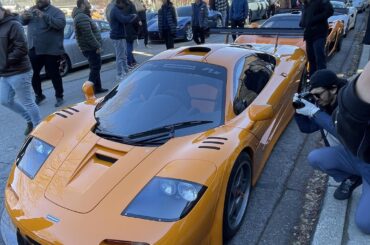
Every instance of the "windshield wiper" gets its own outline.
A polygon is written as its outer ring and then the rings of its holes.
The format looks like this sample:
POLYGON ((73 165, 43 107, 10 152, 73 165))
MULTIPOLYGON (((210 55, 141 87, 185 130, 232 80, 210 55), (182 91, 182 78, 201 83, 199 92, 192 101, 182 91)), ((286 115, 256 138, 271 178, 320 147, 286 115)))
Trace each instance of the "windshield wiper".
POLYGON ((194 121, 178 122, 180 123, 171 124, 163 126, 149 130, 127 136, 128 138, 132 139, 136 139, 145 138, 137 141, 138 142, 142 143, 147 142, 158 141, 162 141, 166 139, 173 138, 175 130, 178 129, 196 126, 204 124, 212 123, 214 121, 196 120, 192 120, 194 121))
POLYGON ((121 143, 133 145, 141 145, 137 143, 139 142, 133 140, 128 137, 119 135, 117 135, 113 133, 96 128, 95 130, 95 134, 104 138, 110 140, 121 143))

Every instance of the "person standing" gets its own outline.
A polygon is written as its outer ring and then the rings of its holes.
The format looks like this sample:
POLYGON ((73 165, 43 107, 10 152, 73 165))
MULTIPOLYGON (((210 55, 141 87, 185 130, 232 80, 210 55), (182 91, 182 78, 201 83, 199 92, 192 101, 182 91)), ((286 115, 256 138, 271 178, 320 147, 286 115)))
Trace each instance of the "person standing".
POLYGON ((23 28, 15 15, 11 14, 11 12, 0 7, 0 103, 9 109, 22 116, 27 121, 27 127, 24 133, 26 136, 31 132, 34 127, 38 125, 41 119, 39 110, 33 98, 31 85, 32 69, 28 55, 28 51, 26 39, 23 28), (15 96, 16 94, 19 102, 15 101, 15 96))
POLYGON ((329 0, 304 0, 303 3, 302 15, 301 17, 300 26, 304 28, 304 39, 306 43, 306 51, 309 64, 309 75, 312 76, 316 70, 326 69, 326 59, 325 48, 326 38, 328 34, 328 18, 333 15, 334 10, 329 0))
POLYGON ((176 11, 174 7, 172 2, 169 0, 162 0, 162 5, 158 12, 158 26, 160 35, 161 35, 165 42, 166 46, 167 49, 171 49, 174 48, 174 38, 176 35, 177 29, 176 31, 177 25, 177 18, 176 11))
POLYGON ((101 61, 102 41, 100 33, 95 23, 92 19, 90 15, 91 5, 88 0, 77 0, 77 8, 74 8, 72 15, 74 22, 74 26, 77 43, 82 53, 88 60, 90 69, 89 80, 94 83, 94 89, 95 93, 100 93, 107 92, 109 89, 103 89, 101 83, 100 70, 101 72, 101 61))
POLYGON ((113 7, 111 9, 109 13, 109 23, 111 28, 110 37, 112 39, 113 45, 115 49, 117 74, 117 80, 121 80, 128 72, 127 58, 126 49, 126 44, 125 40, 126 36, 125 24, 132 22, 137 18, 137 14, 129 15, 125 15, 123 12, 126 3, 124 2, 127 0, 117 0, 113 7))
MULTIPOLYGON (((126 49, 128 67, 129 69, 133 69, 137 64, 136 60, 133 54, 134 46, 134 41, 138 39, 139 26, 141 23, 138 17, 135 20, 125 24, 127 51, 126 49)), ((125 15, 137 15, 137 12, 134 4, 129 0, 124 0, 124 6, 123 10, 122 10, 125 15)))
POLYGON ((36 5, 22 13, 20 18, 23 25, 28 25, 27 34, 29 50, 29 54, 33 70, 32 84, 36 97, 36 103, 39 104, 46 98, 42 91, 40 72, 45 65, 46 74, 51 78, 55 91, 56 102, 54 107, 60 107, 63 103, 63 86, 59 68, 61 56, 65 53, 63 45, 64 35, 64 28, 66 24, 65 14, 58 8, 50 4, 50 0, 37 0, 36 5))
POLYGON ((195 0, 195 1, 192 5, 192 24, 193 38, 196 44, 204 44, 205 42, 205 34, 208 27, 208 9, 206 3, 202 0, 195 0))
MULTIPOLYGON (((244 28, 245 22, 245 21, 248 17, 249 8, 248 5, 248 1, 246 0, 232 0, 232 2, 230 8, 230 14, 231 28, 244 28)), ((234 42, 236 38, 236 35, 234 34, 232 36, 234 42)))
POLYGON ((139 20, 141 23, 139 30, 138 36, 144 39, 144 43, 145 47, 148 47, 148 31, 146 15, 146 7, 144 3, 140 0, 132 0, 133 4, 134 3, 138 16, 139 20))
POLYGON ((227 17, 228 1, 226 0, 215 0, 215 10, 220 12, 222 16, 222 23, 223 27, 225 27, 227 26, 226 19, 227 21, 227 17))

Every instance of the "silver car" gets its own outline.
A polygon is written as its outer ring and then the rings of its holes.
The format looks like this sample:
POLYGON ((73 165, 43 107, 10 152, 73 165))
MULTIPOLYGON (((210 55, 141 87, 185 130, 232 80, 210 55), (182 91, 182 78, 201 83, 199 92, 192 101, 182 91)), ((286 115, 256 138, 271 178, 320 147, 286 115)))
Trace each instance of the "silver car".
MULTIPOLYGON (((67 19, 66 24, 64 31, 64 44, 65 54, 62 56, 60 64, 60 71, 62 76, 64 76, 73 68, 79 67, 88 64, 87 59, 83 55, 78 46, 75 36, 73 21, 72 19, 67 19)), ((110 27, 108 22, 100 20, 94 20, 97 26, 101 33, 103 44, 101 56, 103 60, 111 58, 115 56, 114 48, 112 42, 110 38, 110 27)))

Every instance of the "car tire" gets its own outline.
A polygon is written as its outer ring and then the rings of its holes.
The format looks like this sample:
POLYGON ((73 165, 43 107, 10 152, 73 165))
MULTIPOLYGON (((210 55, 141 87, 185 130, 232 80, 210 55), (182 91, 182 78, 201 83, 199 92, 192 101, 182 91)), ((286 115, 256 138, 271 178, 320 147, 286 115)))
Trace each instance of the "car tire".
POLYGON ((246 214, 247 207, 249 202, 250 193, 252 188, 252 175, 251 160, 248 154, 243 151, 236 160, 231 172, 228 182, 225 199, 223 219, 223 237, 225 241, 231 239, 236 233, 239 229, 246 214))
POLYGON ((192 28, 190 24, 187 24, 185 27, 185 33, 184 40, 187 41, 191 41, 193 39, 193 35, 192 28))
POLYGON ((343 38, 343 34, 339 39, 337 43, 336 50, 338 53, 341 49, 343 38))
POLYGON ((67 54, 63 54, 59 63, 59 69, 61 77, 62 77, 66 76, 69 72, 71 68, 71 63, 70 59, 67 54))

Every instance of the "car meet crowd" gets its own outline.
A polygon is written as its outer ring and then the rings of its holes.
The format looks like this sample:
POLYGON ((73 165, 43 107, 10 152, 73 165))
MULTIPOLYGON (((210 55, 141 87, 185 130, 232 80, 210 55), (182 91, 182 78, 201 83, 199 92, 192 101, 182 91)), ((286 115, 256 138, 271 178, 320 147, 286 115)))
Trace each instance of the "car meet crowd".
POLYGON ((279 0, 211 0, 177 1, 113 0, 103 9, 98 10, 87 0, 75 0, 73 9, 63 10, 49 0, 36 0, 33 6, 17 6, 11 9, 7 3, 0 1, 0 105, 23 117, 25 124, 25 141, 14 161, 5 190, 5 208, 0 221, 8 220, 11 225, 8 232, 2 235, 5 244, 14 244, 7 234, 13 234, 18 244, 213 244, 223 244, 236 234, 243 223, 252 189, 258 180, 274 146, 290 121, 294 120, 302 133, 320 133, 325 146, 312 151, 306 156, 312 168, 324 172, 340 183, 334 194, 336 200, 348 200, 355 188, 363 187, 355 216, 355 224, 367 236, 370 231, 370 62, 358 76, 346 80, 327 68, 326 61, 341 50, 343 39, 355 28, 357 15, 366 12, 369 0, 300 0, 289 2, 289 8, 283 8, 279 0), (82 88, 87 100, 71 106, 64 98, 63 78, 76 67, 88 66, 90 72, 82 88), (51 80, 55 93, 55 112, 42 120, 39 105, 46 101, 42 81, 46 78, 51 80), (140 64, 135 57, 135 43, 142 41, 148 50, 155 44, 165 45, 167 50, 140 64), (101 77, 102 61, 115 58, 116 85, 109 89, 101 77), (210 35, 232 36, 232 42, 213 44, 206 42, 210 35), (188 46, 174 47, 178 40, 187 42, 188 46))

